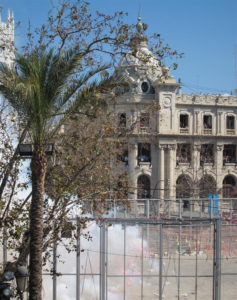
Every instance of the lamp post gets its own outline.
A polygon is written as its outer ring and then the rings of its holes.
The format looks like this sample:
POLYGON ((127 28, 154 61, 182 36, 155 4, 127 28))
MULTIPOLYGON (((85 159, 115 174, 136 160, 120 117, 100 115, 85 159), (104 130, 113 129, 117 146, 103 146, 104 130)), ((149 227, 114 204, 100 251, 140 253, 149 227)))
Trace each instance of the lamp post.
POLYGON ((3 274, 0 275, 0 299, 2 300, 11 299, 9 298, 13 297, 13 292, 10 287, 10 280, 11 282, 14 278, 14 273, 12 271, 8 270, 4 270, 3 274))
POLYGON ((23 300, 23 293, 26 291, 27 287, 27 283, 29 275, 28 271, 26 267, 27 266, 22 265, 18 265, 16 270, 14 274, 16 279, 17 286, 17 290, 21 300, 23 300))

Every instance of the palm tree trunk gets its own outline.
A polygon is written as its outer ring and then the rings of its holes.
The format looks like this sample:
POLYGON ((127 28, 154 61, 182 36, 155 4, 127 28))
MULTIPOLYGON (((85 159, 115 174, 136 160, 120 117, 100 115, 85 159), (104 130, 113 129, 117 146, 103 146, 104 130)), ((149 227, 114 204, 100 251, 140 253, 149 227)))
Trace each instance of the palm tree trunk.
POLYGON ((45 152, 42 146, 35 146, 34 149, 31 162, 32 182, 32 197, 30 215, 30 265, 29 269, 30 273, 29 284, 29 300, 42 300, 42 260, 43 238, 43 215, 44 193, 44 189, 45 177, 47 165, 47 160, 45 152))

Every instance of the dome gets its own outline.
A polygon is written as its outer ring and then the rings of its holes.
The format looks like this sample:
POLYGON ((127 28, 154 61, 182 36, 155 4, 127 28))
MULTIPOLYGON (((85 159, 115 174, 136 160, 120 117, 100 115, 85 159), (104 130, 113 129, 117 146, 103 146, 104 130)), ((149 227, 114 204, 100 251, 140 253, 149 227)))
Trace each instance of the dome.
POLYGON ((135 36, 131 38, 130 45, 131 49, 120 61, 116 69, 116 76, 126 78, 127 82, 133 83, 137 82, 139 84, 145 80, 151 84, 159 77, 162 75, 162 69, 161 64, 159 60, 148 48, 148 38, 142 33, 147 29, 147 25, 140 22, 141 18, 139 16, 138 21, 139 21, 136 26, 137 32, 135 36))

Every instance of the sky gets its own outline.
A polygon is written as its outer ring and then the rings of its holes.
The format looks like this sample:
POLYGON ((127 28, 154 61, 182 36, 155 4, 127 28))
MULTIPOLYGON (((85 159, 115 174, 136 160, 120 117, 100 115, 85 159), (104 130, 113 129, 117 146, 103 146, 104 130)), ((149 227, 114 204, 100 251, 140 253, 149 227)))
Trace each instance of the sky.
MULTIPOLYGON (((198 93, 221 94, 234 92, 237 87, 237 0, 124 0, 90 0, 92 10, 99 10, 105 13, 111 13, 117 10, 122 10, 128 12, 128 17, 126 21, 130 24, 137 22, 137 17, 140 10, 142 21, 148 25, 147 35, 151 35, 155 32, 160 34, 172 47, 180 52, 184 52, 184 56, 179 62, 178 70, 171 72, 175 79, 181 78, 184 93, 198 93)), ((32 27, 39 26, 46 20, 48 10, 52 2, 57 0, 0 0, 0 5, 2 8, 2 20, 6 22, 7 8, 14 12, 15 20, 21 22, 21 26, 16 31, 15 39, 17 44, 23 44, 27 26, 30 20, 32 27)))

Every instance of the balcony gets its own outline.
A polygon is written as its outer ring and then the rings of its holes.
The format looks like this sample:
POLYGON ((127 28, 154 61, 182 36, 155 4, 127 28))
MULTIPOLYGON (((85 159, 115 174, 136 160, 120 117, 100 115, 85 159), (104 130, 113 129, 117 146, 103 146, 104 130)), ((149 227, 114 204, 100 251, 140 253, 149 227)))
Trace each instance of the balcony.
POLYGON ((176 161, 176 165, 187 165, 191 163, 191 145, 189 144, 183 143, 179 143, 181 144, 177 144, 176 161))
POLYGON ((226 134, 229 135, 235 135, 235 129, 226 129, 226 134))
POLYGON ((182 166, 189 165, 191 164, 191 159, 186 157, 177 157, 176 160, 176 164, 177 166, 181 166, 184 165, 182 166))
POLYGON ((225 146, 224 144, 223 155, 223 165, 231 165, 236 164, 236 145, 230 144, 226 144, 225 146))
POLYGON ((204 157, 206 158, 202 158, 200 161, 200 165, 203 166, 210 166, 214 165, 214 157, 204 157))
POLYGON ((140 133, 149 133, 151 131, 150 128, 151 130, 150 125, 150 118, 149 113, 141 113, 140 119, 139 130, 140 133))
POLYGON ((180 133, 183 134, 188 134, 189 132, 189 128, 187 127, 185 128, 180 128, 180 133))
POLYGON ((204 128, 203 130, 203 134, 208 135, 212 135, 212 128, 204 128))
POLYGON ((142 134, 146 133, 150 133, 151 132, 151 128, 150 127, 140 126, 139 129, 139 133, 143 133, 142 134))
POLYGON ((236 164, 236 159, 233 155, 232 157, 230 156, 224 156, 223 159, 223 165, 231 165, 236 164))
POLYGON ((150 165, 151 163, 151 147, 149 143, 138 143, 138 155, 137 159, 138 161, 138 165, 143 164, 150 165))

